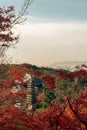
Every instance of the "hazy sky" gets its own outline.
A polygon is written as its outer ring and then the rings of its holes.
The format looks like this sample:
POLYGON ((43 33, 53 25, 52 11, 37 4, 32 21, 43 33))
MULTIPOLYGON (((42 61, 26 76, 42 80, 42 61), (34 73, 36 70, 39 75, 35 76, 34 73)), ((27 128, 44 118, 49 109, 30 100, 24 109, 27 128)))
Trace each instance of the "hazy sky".
MULTIPOLYGON (((19 44, 16 45, 16 49, 12 49, 12 47, 8 52, 8 54, 12 56, 14 62, 19 63, 25 62, 37 65, 46 65, 46 66, 52 63, 62 61, 72 61, 72 60, 76 61, 83 60, 87 60, 87 0, 33 0, 33 1, 29 9, 29 13, 27 13, 27 16, 29 16, 27 20, 23 25, 19 25, 16 29, 17 29, 20 35, 20 39, 19 44)), ((19 0, 0 0, 2 5, 15 5, 15 7, 16 11, 20 10, 21 5, 22 7, 23 0, 17 1, 19 0)))

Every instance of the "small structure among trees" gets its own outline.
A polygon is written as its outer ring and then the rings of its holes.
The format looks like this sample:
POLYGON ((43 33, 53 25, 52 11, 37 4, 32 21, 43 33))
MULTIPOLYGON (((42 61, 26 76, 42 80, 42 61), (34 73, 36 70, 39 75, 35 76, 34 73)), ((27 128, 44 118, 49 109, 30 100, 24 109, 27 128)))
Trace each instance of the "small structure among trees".
POLYGON ((14 93, 23 92, 21 93, 26 93, 26 97, 25 100, 21 100, 21 98, 16 98, 15 102, 15 106, 22 108, 26 108, 30 110, 30 109, 35 110, 37 101, 37 97, 39 93, 43 92, 44 88, 44 82, 40 79, 34 76, 33 77, 29 74, 27 74, 27 78, 25 75, 26 78, 24 78, 24 83, 23 84, 17 81, 16 80, 16 85, 12 87, 11 91, 14 93))

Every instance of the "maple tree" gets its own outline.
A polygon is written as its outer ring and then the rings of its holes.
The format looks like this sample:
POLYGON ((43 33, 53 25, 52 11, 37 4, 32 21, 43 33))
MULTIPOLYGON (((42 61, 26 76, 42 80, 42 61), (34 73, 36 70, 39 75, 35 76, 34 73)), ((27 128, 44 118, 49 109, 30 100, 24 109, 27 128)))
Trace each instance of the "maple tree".
POLYGON ((72 119, 68 113, 66 113, 67 104, 62 108, 60 104, 57 103, 57 104, 52 105, 48 107, 45 111, 38 114, 36 114, 33 116, 33 120, 34 122, 32 128, 34 130, 42 130, 40 129, 47 130, 71 130, 69 129, 74 130, 79 130, 77 129, 81 130, 85 130, 83 126, 81 124, 74 116, 72 119))
POLYGON ((58 88, 60 90, 59 93, 56 93, 58 97, 62 97, 62 98, 67 95, 68 97, 72 97, 72 99, 76 97, 80 92, 80 91, 84 91, 85 87, 86 89, 87 79, 86 81, 87 75, 87 71, 85 70, 80 69, 80 70, 72 72, 64 72, 60 71, 58 72, 58 76, 60 80, 60 83, 57 85, 60 86, 55 89, 55 92, 58 92, 58 88))
POLYGON ((51 76, 46 76, 42 77, 42 78, 45 82, 48 88, 55 88, 55 78, 51 76))
POLYGON ((77 119, 80 123, 81 124, 83 125, 83 129, 86 129, 87 130, 87 104, 86 106, 87 102, 87 92, 81 92, 78 96, 78 98, 77 98, 72 101, 70 97, 68 98, 68 102, 70 109, 71 110, 73 114, 77 119))
POLYGON ((18 42, 19 36, 20 35, 16 35, 13 30, 14 26, 18 24, 23 22, 25 19, 23 16, 25 15, 29 5, 30 5, 31 1, 32 0, 24 0, 24 4, 21 10, 20 12, 19 10, 19 14, 16 15, 14 6, 10 6, 6 8, 8 9, 2 8, 0 8, 0 56, 1 60, 0 58, 1 62, 2 60, 5 55, 6 50, 10 47, 14 45, 14 44, 18 42))
MULTIPOLYGON (((77 124, 78 124, 78 123, 82 125, 80 126, 78 125, 79 130, 80 129, 87 130, 87 109, 86 105, 87 101, 87 91, 86 93, 87 89, 86 87, 87 82, 86 77, 87 79, 87 70, 79 69, 79 70, 72 72, 59 72, 58 75, 61 79, 63 81, 61 85, 62 85, 60 89, 59 87, 60 92, 59 90, 61 96, 63 100, 63 103, 67 102, 69 107, 69 111, 71 111, 72 118, 76 120, 77 124)), ((59 94, 57 93, 59 97, 60 98, 59 94)), ((58 90, 57 91, 58 93, 58 90)))
POLYGON ((21 69, 17 67, 12 67, 9 71, 8 73, 11 75, 11 79, 16 80, 14 81, 21 83, 22 85, 24 81, 25 71, 24 71, 21 69))

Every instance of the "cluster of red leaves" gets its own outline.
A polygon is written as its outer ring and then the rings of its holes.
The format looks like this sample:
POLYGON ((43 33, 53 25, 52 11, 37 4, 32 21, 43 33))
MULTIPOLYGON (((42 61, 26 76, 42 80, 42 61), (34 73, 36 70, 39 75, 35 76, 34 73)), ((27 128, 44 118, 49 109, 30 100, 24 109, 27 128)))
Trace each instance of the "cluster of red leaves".
POLYGON ((27 92, 16 92, 16 94, 15 92, 16 96, 20 97, 25 99, 27 94, 27 92))
POLYGON ((83 78, 87 78, 87 71, 85 70, 80 70, 78 71, 65 73, 63 72, 58 72, 58 76, 61 78, 65 78, 74 79, 76 77, 83 78))
POLYGON ((81 92, 78 96, 78 102, 75 103, 74 101, 74 104, 76 108, 77 110, 78 108, 77 114, 80 116, 78 117, 82 119, 81 120, 86 122, 87 124, 87 92, 81 92))
POLYGON ((9 47, 12 43, 12 42, 16 42, 18 40, 18 36, 14 36, 12 30, 12 24, 14 20, 16 17, 15 13, 14 12, 14 7, 12 6, 10 6, 6 9, 0 8, 0 42, 2 43, 1 46, 9 47))
POLYGON ((25 64, 21 65, 25 68, 26 68, 26 71, 33 76, 33 75, 39 77, 43 76, 42 75, 42 74, 41 70, 33 70, 29 65, 25 64))
MULTIPOLYGON (((2 112, 0 109, 0 128, 4 128, 2 130, 6 129, 7 130, 13 130, 11 129, 19 130, 23 128, 34 130, 54 130, 52 129, 58 130, 56 129, 62 130, 60 129, 65 130, 69 129, 76 130, 85 130, 85 126, 84 128, 82 124, 77 118, 74 117, 76 116, 72 117, 69 115, 69 111, 67 114, 65 111, 63 111, 62 107, 58 104, 56 104, 52 106, 47 107, 49 108, 43 112, 39 114, 34 114, 36 115, 32 116, 20 110, 20 109, 13 106, 11 106, 2 110, 2 112)), ((82 116, 81 117, 82 119, 82 116)))
POLYGON ((80 125, 82 124, 74 117, 74 118, 69 117, 69 115, 64 112, 66 111, 63 111, 62 107, 58 104, 56 104, 52 106, 47 107, 49 108, 43 112, 39 114, 34 115, 34 123, 32 128, 34 129, 32 130, 71 130, 69 129, 74 130, 79 130, 77 129, 82 130, 86 130, 82 128, 84 127, 80 125))
MULTIPOLYGON (((66 109, 67 111, 66 110, 67 113, 65 114, 70 115, 71 118, 75 120, 76 124, 77 125, 78 125, 77 129, 78 128, 81 130, 86 130, 87 128, 87 92, 81 92, 80 95, 79 93, 77 98, 73 100, 69 100, 68 98, 67 102, 68 100, 68 109, 66 109)), ((72 124, 73 126, 73 123, 72 124)))
POLYGON ((74 73, 70 73, 58 72, 58 76, 61 78, 68 78, 72 79, 75 78, 75 74, 74 73))
POLYGON ((25 72, 21 69, 17 67, 13 67, 15 68, 11 68, 9 71, 9 75, 10 73, 12 75, 12 79, 19 82, 23 83, 24 79, 24 76, 25 72))
POLYGON ((13 80, 8 80, 6 81, 0 82, 0 130, 19 130, 25 128, 27 129, 30 128, 32 123, 33 123, 32 120, 29 120, 31 116, 27 115, 27 113, 26 113, 17 107, 16 108, 14 104, 17 98, 22 98, 20 99, 24 98, 25 100, 26 96, 26 93, 22 92, 13 93, 11 90, 11 89, 14 85, 14 84, 13 80))
POLYGON ((38 130, 36 129, 40 130, 42 129, 45 130, 50 130, 55 128, 56 122, 58 120, 58 116, 59 116, 62 109, 61 108, 57 103, 55 106, 51 106, 45 111, 41 113, 34 116, 35 122, 34 120, 35 124, 34 122, 34 128, 35 126, 34 130, 38 130))
POLYGON ((21 65, 24 67, 29 74, 34 75, 35 75, 34 71, 33 70, 29 65, 25 64, 21 65))
POLYGON ((14 93, 12 89, 14 85, 14 82, 10 80, 8 81, 8 80, 4 82, 5 83, 0 84, 0 102, 1 106, 0 109, 6 107, 6 106, 10 106, 10 105, 14 104, 15 101, 17 97, 23 99, 27 98, 26 97, 26 94, 28 93, 20 91, 15 92, 14 93), (1 85, 2 85, 2 86, 1 87, 1 85))
POLYGON ((6 80, 5 80, 3 84, 5 84, 3 85, 7 87, 5 88, 9 88, 8 89, 13 87, 14 85, 15 87, 15 81, 10 79, 6 80))
POLYGON ((0 129, 5 130, 15 130, 28 129, 32 127, 33 123, 31 116, 32 115, 29 115, 22 111, 18 108, 13 106, 11 106, 7 108, 2 111, 2 113, 0 110, 0 116, 1 114, 0 119, 0 129))
POLYGON ((36 70, 34 71, 35 75, 36 76, 41 77, 42 76, 42 72, 40 70, 36 70))
POLYGON ((55 88, 55 78, 50 76, 44 76, 42 79, 44 80, 47 86, 47 87, 51 88, 55 88))
POLYGON ((78 70, 80 71, 76 71, 75 74, 77 77, 83 78, 87 78, 87 71, 85 70, 78 70))

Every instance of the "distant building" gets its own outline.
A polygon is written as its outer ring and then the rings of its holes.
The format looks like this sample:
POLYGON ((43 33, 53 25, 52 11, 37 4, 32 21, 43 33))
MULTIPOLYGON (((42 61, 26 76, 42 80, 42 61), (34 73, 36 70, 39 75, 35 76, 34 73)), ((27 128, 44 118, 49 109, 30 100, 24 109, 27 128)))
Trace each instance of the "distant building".
POLYGON ((28 91, 27 97, 27 101, 28 109, 32 109, 31 108, 34 110, 36 108, 37 96, 39 93, 43 91, 45 85, 43 81, 36 77, 30 77, 32 78, 28 81, 27 88, 27 93, 28 91))

